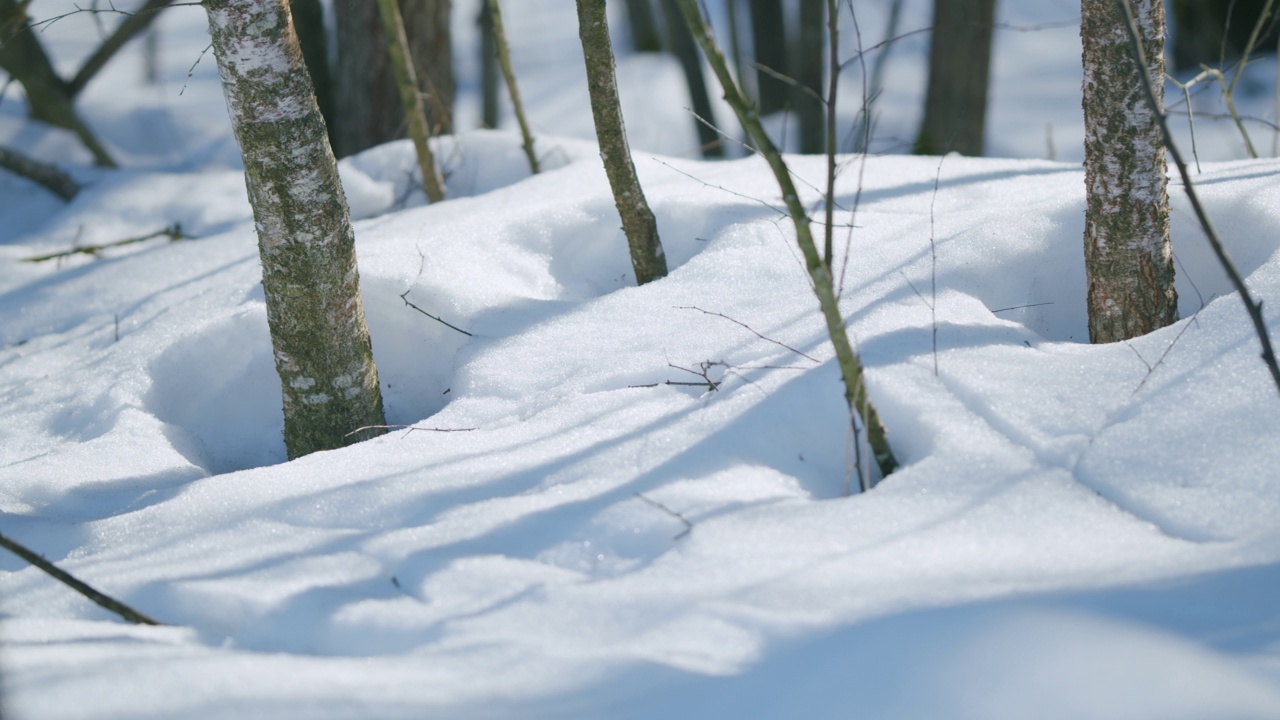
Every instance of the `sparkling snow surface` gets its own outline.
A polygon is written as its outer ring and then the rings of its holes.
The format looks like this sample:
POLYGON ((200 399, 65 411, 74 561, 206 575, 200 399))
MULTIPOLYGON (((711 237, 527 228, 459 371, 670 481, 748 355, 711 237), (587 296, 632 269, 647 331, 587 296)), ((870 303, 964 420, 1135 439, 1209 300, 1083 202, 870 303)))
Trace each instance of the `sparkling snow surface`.
MULTIPOLYGON (((638 289, 592 135, 570 4, 508 2, 509 27, 547 170, 530 178, 515 133, 474 131, 436 140, 452 199, 430 207, 406 180, 416 161, 408 141, 375 148, 340 165, 356 228, 362 287, 390 423, 406 426, 372 441, 286 463, 252 221, 212 59, 188 70, 207 41, 200 8, 173 8, 160 18, 163 83, 142 85, 140 45, 130 46, 87 91, 80 108, 126 167, 96 171, 71 136, 28 122, 16 87, 0 105, 0 142, 71 167, 86 189, 69 205, 7 173, 0 183, 0 531, 169 626, 129 626, 9 553, 0 553, 0 684, 6 717, 25 718, 979 718, 1280 718, 1280 404, 1244 310, 1206 247, 1177 181, 1171 184, 1182 322, 1129 343, 1089 347, 1085 327, 1076 4, 1053 0, 1001 5, 990 151, 1024 160, 845 156, 837 189, 842 307, 902 468, 866 495, 847 494, 855 459, 834 358, 773 180, 761 159, 699 162, 678 65, 619 51, 624 104, 640 177, 656 215, 672 274, 638 289), (29 256, 149 234, 176 222, 194 241, 153 240, 54 262, 22 263, 29 256), (1047 122, 1060 159, 1045 160, 1047 122)), ((1201 195, 1274 328, 1280 328, 1280 160, 1241 161, 1234 129, 1197 120, 1201 195)), ((914 34, 893 47, 878 134, 884 150, 915 129, 927 36, 914 34)), ((475 125, 473 2, 456 2, 462 127, 475 125)), ((91 19, 56 22, 42 36, 69 74, 99 37, 91 19)), ((824 159, 788 158, 816 208, 824 159)), ((910 1, 902 32, 929 24, 929 2, 910 1)), ((869 46, 884 24, 883 9, 858 16, 869 46)), ((1275 72, 1267 59, 1248 78, 1264 90, 1275 72)), ((1269 89, 1244 105, 1268 115, 1269 89)), ((60 2, 36 0, 33 12, 55 15, 60 2)), ((860 88, 849 73, 850 123, 860 88)))

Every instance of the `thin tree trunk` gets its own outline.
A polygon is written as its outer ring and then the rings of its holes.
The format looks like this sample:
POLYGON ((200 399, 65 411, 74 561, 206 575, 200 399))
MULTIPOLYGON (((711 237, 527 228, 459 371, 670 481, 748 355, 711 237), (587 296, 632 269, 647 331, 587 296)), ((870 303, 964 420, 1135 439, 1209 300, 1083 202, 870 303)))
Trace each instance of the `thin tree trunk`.
POLYGON ((614 59, 605 12, 605 0, 577 0, 579 30, 587 70, 593 116, 601 155, 628 242, 637 284, 641 285, 667 275, 665 256, 657 232, 656 221, 640 186, 627 141, 616 84, 614 59))
MULTIPOLYGON (((337 45, 337 63, 334 74, 335 94, 341 113, 335 131, 335 151, 340 158, 376 145, 405 137, 407 125, 387 52, 387 41, 378 5, 370 0, 334 0, 337 45)), ((398 0, 416 72, 426 98, 425 106, 432 135, 450 132, 452 127, 452 106, 455 87, 449 31, 450 0, 398 0)))
POLYGON ((702 62, 694 39, 682 17, 676 0, 661 0, 668 31, 669 43, 672 51, 680 62, 685 75, 690 94, 695 127, 699 138, 702 155, 707 158, 724 156, 723 140, 714 126, 715 119, 703 72, 702 62))
POLYGON ((480 52, 482 99, 482 127, 488 129, 498 128, 498 94, 499 72, 497 58, 497 45, 493 30, 493 23, 491 7, 487 0, 481 3, 481 8, 477 21, 480 34, 480 52))
POLYGON ((243 155, 248 193, 256 220, 268 322, 284 400, 284 438, 289 458, 349 444, 382 432, 366 429, 385 425, 382 401, 360 294, 353 233, 337 169, 292 24, 287 0, 205 0, 212 41, 235 134, 243 155))
POLYGON ((725 0, 726 4, 732 69, 746 95, 753 98, 756 94, 754 82, 755 74, 746 72, 742 49, 742 31, 739 13, 740 5, 745 0, 725 0))
POLYGON ((540 169, 530 125, 527 119, 510 56, 509 46, 506 36, 500 6, 498 0, 487 0, 490 12, 493 39, 495 43, 499 65, 503 75, 522 136, 523 148, 532 174, 538 174, 540 169))
POLYGON ((1158 95, 1162 93, 1164 72, 1163 49, 1164 10, 1162 0, 1137 0, 1133 6, 1150 67, 1140 69, 1132 56, 1124 20, 1114 0, 1083 0, 1081 33, 1083 42, 1085 145, 1087 199, 1084 243, 1088 289, 1089 337, 1094 344, 1134 338, 1173 323, 1177 318, 1177 296, 1174 283, 1175 274, 1169 235, 1169 211, 1163 138, 1158 119, 1146 100, 1141 71, 1149 74, 1158 95))
MULTIPOLYGON (((758 111, 740 90, 729 71, 726 61, 697 5, 697 0, 678 0, 687 22, 707 57, 725 92, 725 99, 734 110, 748 136, 756 145, 775 177, 796 231, 797 240, 835 352, 845 386, 845 397, 855 438, 859 430, 854 419, 860 417, 867 432, 867 440, 883 477, 887 477, 897 468, 898 462, 888 442, 887 434, 866 388, 863 366, 857 353, 853 351, 835 293, 830 268, 823 260, 813 238, 807 211, 802 205, 788 169, 780 153, 763 128, 758 111)), ((863 476, 859 467, 862 491, 870 490, 871 480, 863 476)))
POLYGON ((439 172, 429 143, 430 131, 422 97, 417 90, 418 84, 408 45, 403 22, 396 0, 377 0, 384 23, 384 32, 388 42, 388 51, 393 72, 400 95, 402 111, 405 115, 418 160, 424 189, 429 201, 433 204, 445 200, 444 182, 439 172))
POLYGON ((923 123, 914 149, 917 154, 944 154, 952 151, 971 156, 983 155, 986 111, 996 0, 935 0, 928 83, 923 123))

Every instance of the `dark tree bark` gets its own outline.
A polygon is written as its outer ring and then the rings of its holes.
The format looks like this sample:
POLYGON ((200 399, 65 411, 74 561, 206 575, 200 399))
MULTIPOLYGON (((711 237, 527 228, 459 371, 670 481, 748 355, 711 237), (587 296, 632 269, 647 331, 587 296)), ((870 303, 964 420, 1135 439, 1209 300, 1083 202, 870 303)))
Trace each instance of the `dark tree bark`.
POLYGON ((235 134, 243 155, 247 188, 257 227, 268 323, 284 401, 284 437, 289 459, 318 451, 341 447, 383 432, 366 429, 385 425, 382 401, 360 294, 352 227, 334 159, 290 18, 288 0, 205 0, 212 42, 235 134))
POLYGON ((328 55, 328 36, 324 22, 323 11, 320 0, 291 0, 290 5, 293 21, 307 69, 310 75, 315 92, 317 103, 326 122, 331 146, 334 140, 333 128, 336 121, 336 109, 333 84, 328 55))
POLYGON ((498 100, 499 69, 497 55, 498 51, 493 22, 493 15, 490 4, 486 1, 481 1, 481 8, 477 21, 480 33, 480 55, 482 98, 482 127, 488 129, 497 128, 499 111, 498 100))
POLYGON ((38 161, 10 148, 0 146, 0 168, 35 182, 66 201, 72 200, 81 188, 76 181, 56 166, 38 161))
POLYGON ((633 49, 637 52, 662 52, 663 46, 651 0, 625 0, 633 49))
POLYGON ((811 0, 800 4, 799 26, 794 53, 797 85, 793 89, 792 105, 798 116, 801 153, 814 154, 826 152, 826 128, 823 80, 827 29, 826 24, 825 0, 811 0))
POLYGON ((1169 206, 1162 130, 1146 96, 1141 73, 1148 74, 1161 103, 1164 73, 1163 48, 1164 11, 1162 0, 1134 0, 1132 5, 1150 68, 1140 68, 1132 55, 1124 20, 1114 0, 1083 0, 1081 33, 1083 42, 1085 142, 1087 200, 1084 244, 1088 287, 1089 338, 1095 343, 1114 342, 1136 337, 1173 323, 1177 318, 1177 296, 1174 284, 1174 267, 1169 235, 1169 206))
POLYGON ((724 157, 723 140, 712 125, 715 120, 700 57, 696 43, 680 11, 677 0, 661 0, 664 17, 667 25, 669 42, 672 51, 680 62, 686 78, 692 104, 693 120, 699 139, 701 152, 704 157, 724 157))
POLYGON ((1280 7, 1274 6, 1268 17, 1262 18, 1268 0, 1172 0, 1173 19, 1171 44, 1174 68, 1179 71, 1198 69, 1202 63, 1216 67, 1241 55, 1255 27, 1262 21, 1264 28, 1257 41, 1260 47, 1270 47, 1276 43, 1277 24, 1280 20, 1280 7))
POLYGON ((787 37, 782 0, 751 0, 751 21, 753 34, 754 56, 757 69, 756 73, 758 101, 761 113, 766 115, 786 109, 790 96, 790 85, 777 76, 790 76, 791 72, 788 61, 787 37))
POLYGON ((935 0, 934 22, 931 42, 929 76, 923 122, 914 150, 918 154, 943 154, 953 151, 976 157, 983 154, 986 111, 996 0, 935 0))
MULTIPOLYGON (((334 72, 335 94, 341 114, 334 132, 336 154, 342 158, 381 143, 406 137, 406 124, 390 64, 382 19, 376 2, 369 0, 334 0, 337 43, 337 65, 334 72)), ((417 76, 420 82, 433 135, 452 132, 452 107, 455 88, 449 30, 450 0, 399 0, 417 76)))
POLYGON ((605 12, 605 0, 577 0, 579 30, 587 70, 592 110, 601 156, 628 242, 637 284, 642 285, 665 276, 667 272, 665 257, 657 232, 656 221, 638 180, 626 136, 616 84, 614 59, 605 12))
POLYGON ((401 100, 401 106, 419 163, 423 187, 430 202, 435 203, 445 200, 445 188, 443 179, 436 165, 429 141, 431 135, 422 96, 418 91, 418 81, 409 50, 403 19, 400 14, 397 0, 378 0, 388 44, 390 63, 401 100))

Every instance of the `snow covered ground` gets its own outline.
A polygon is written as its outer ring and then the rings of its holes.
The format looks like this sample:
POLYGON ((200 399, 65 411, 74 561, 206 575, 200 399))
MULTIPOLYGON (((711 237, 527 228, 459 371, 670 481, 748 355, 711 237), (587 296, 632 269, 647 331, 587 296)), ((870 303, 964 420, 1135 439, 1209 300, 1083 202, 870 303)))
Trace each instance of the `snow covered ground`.
MULTIPOLYGON (((187 71, 205 43, 200 8, 174 8, 161 19, 164 83, 140 85, 140 53, 131 48, 87 92, 82 111, 126 162, 122 171, 93 170, 68 136, 28 123, 14 90, 0 104, 0 141, 70 165, 87 188, 67 206, 24 180, 0 174, 0 530, 168 626, 128 626, 10 554, 0 555, 0 663, 6 716, 21 718, 710 718, 1280 718, 1280 406, 1245 314, 1211 257, 1175 182, 1174 236, 1183 322, 1127 344, 1084 345, 1083 178, 1078 163, 1044 160, 1050 122, 1058 159, 1078 159, 1078 51, 1072 1, 1005 2, 997 50, 991 150, 1015 159, 847 157, 837 194, 843 208, 862 187, 854 230, 843 233, 844 309, 902 468, 867 495, 846 494, 853 457, 832 354, 772 182, 762 161, 698 162, 677 69, 662 59, 626 57, 619 68, 639 167, 673 271, 667 279, 637 289, 591 134, 568 2, 506 3, 548 171, 528 178, 515 135, 474 131, 438 141, 453 199, 431 207, 405 188, 412 147, 394 142, 342 163, 357 230, 363 290, 390 422, 408 426, 359 445, 286 463, 250 213, 210 59, 187 71), (154 240, 63 261, 22 262, 41 253, 149 234, 177 222, 193 240, 154 240), (467 336, 422 315, 409 302, 472 334, 467 336)), ((1280 160, 1241 161, 1234 130, 1197 121, 1201 193, 1274 327, 1280 326, 1280 160)), ((923 35, 894 47, 879 133, 884 150, 913 131, 923 74, 923 35)), ((69 70, 97 38, 92 21, 74 17, 46 29, 45 39, 69 70)), ((470 57, 472 3, 457 2, 459 58, 470 57)), ((794 172, 817 186, 822 159, 791 157, 794 172)), ((903 30, 928 25, 928 3, 913 1, 903 30)), ((1275 71, 1267 61, 1250 76, 1265 91, 1275 71)), ((1245 103, 1263 117, 1271 101, 1264 91, 1245 103)), ((862 28, 884 25, 870 6, 862 28)))

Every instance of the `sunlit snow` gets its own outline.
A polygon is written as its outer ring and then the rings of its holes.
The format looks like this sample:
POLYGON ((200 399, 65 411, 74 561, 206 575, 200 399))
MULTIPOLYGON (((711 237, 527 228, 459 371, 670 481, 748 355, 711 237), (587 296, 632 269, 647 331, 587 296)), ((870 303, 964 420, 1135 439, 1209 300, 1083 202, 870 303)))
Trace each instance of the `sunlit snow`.
MULTIPOLYGON (((902 469, 860 496, 838 371, 775 183, 759 158, 701 162, 677 64, 619 52, 623 100, 640 178, 656 216, 671 275, 637 288, 592 132, 571 3, 504 3, 546 171, 530 178, 516 133, 474 130, 435 140, 451 199, 429 207, 408 180, 417 163, 408 140, 375 148, 340 164, 356 228, 362 290, 392 432, 355 446, 284 462, 280 389, 267 332, 253 222, 212 59, 190 68, 207 42, 203 9, 175 7, 159 18, 163 82, 142 84, 140 46, 128 48, 87 91, 80 108, 126 169, 94 170, 72 136, 28 121, 16 87, 0 103, 0 141, 71 169, 86 187, 69 205, 14 175, 0 174, 0 531, 168 626, 130 626, 10 554, 0 553, 0 680, 6 718, 991 718, 1280 718, 1280 404, 1248 319, 1199 232, 1178 182, 1170 183, 1182 322, 1126 344, 1086 345, 1077 3, 1042 0, 1001 4, 989 150, 1010 159, 844 156, 836 194, 841 305, 902 469), (24 258, 148 234, 177 223, 186 235, 34 264, 24 258)), ((1233 125, 1198 121, 1202 197, 1274 329, 1280 326, 1280 160, 1244 161, 1233 125)), ((899 152, 918 120, 927 35, 910 35, 892 50, 874 150, 899 152)), ((454 2, 462 127, 476 126, 474 2, 454 2)), ((92 19, 69 17, 41 35, 68 73, 98 40, 92 19)), ((816 208, 826 160, 789 156, 805 202, 816 208)), ((855 3, 867 46, 886 23, 879 3, 855 3)), ((901 32, 928 25, 930 2, 910 1, 901 32)), ((852 124, 860 86, 851 71, 841 117, 852 124)), ((1258 87, 1275 77, 1270 58, 1248 77, 1258 87)), ((33 13, 56 14, 57 2, 36 0, 33 13)), ((1247 107, 1269 114, 1269 89, 1247 107)))

